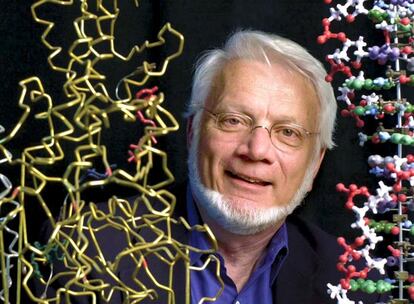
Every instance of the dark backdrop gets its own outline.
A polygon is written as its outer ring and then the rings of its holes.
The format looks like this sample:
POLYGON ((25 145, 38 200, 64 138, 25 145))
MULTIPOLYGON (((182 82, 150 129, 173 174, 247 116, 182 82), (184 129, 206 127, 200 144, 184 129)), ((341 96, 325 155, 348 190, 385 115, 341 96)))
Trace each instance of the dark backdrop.
MULTIPOLYGON (((303 45, 316 57, 323 60, 327 52, 332 52, 338 45, 333 42, 323 46, 316 44, 316 37, 322 33, 321 19, 329 14, 328 6, 321 0, 245 0, 241 1, 219 0, 202 1, 188 0, 167 1, 151 0, 142 0, 138 9, 134 8, 132 0, 121 0, 121 11, 117 31, 117 38, 120 45, 130 46, 133 42, 141 42, 146 39, 155 40, 156 34, 165 22, 169 22, 185 36, 185 46, 183 55, 171 63, 165 76, 154 81, 166 95, 164 106, 178 118, 181 124, 180 130, 164 139, 160 144, 162 148, 168 151, 170 167, 179 183, 185 179, 185 162, 186 158, 185 137, 185 122, 182 117, 190 92, 193 65, 198 55, 204 50, 222 45, 229 33, 238 29, 255 29, 279 34, 289 38, 303 45)), ((31 1, 23 0, 1 2, 0 35, 1 39, 0 56, 0 82, 2 89, 0 101, 0 123, 8 129, 12 127, 18 118, 17 104, 19 93, 18 81, 30 76, 37 75, 42 79, 48 92, 57 100, 62 97, 61 86, 62 76, 49 70, 46 60, 48 52, 40 42, 40 37, 45 27, 35 23, 30 14, 31 1)), ((353 182, 363 185, 374 186, 374 178, 369 175, 366 160, 369 155, 385 148, 368 146, 364 148, 358 147, 357 130, 352 120, 339 118, 335 136, 337 147, 327 153, 323 164, 315 182, 314 190, 305 200, 305 206, 299 211, 328 231, 335 234, 342 234, 349 230, 349 226, 354 217, 343 209, 345 197, 335 191, 335 185, 339 182, 349 183, 353 182)), ((59 23, 53 39, 63 44, 69 42, 73 11, 57 6, 50 5, 45 8, 45 14, 59 23)), ((374 40, 380 37, 365 17, 361 17, 355 25, 343 24, 343 29, 354 39, 361 34, 374 40)), ((110 77, 114 79, 114 83, 132 70, 128 65, 111 66, 110 77)), ((28 129, 13 145, 22 145, 37 129, 28 129)), ((119 134, 114 130, 113 148, 127 136, 126 132, 119 134)), ((147 56, 162 57, 168 49, 152 52, 147 56)), ((37 221, 36 215, 28 214, 34 216, 33 223, 37 221)))
MULTIPOLYGON (((339 45, 334 42, 321 46, 316 43, 316 37, 322 33, 321 19, 329 14, 328 6, 321 0, 211 0, 207 1, 195 0, 141 0, 139 8, 134 8, 133 0, 120 0, 121 12, 117 28, 117 45, 125 51, 135 43, 155 39, 157 32, 165 22, 169 22, 185 36, 184 54, 170 64, 165 77, 151 81, 151 85, 158 85, 166 97, 164 106, 175 115, 181 125, 180 130, 159 141, 159 147, 168 152, 169 167, 179 183, 185 181, 186 163, 185 120, 181 117, 190 94, 193 65, 200 53, 204 50, 220 46, 229 34, 238 29, 255 29, 279 34, 295 41, 307 48, 316 57, 323 61, 325 55, 339 45)), ((51 94, 57 104, 64 101, 61 86, 63 77, 49 69, 46 59, 49 53, 39 41, 45 27, 34 22, 30 12, 31 1, 25 0, 3 1, 1 2, 0 19, 0 82, 2 90, 0 101, 0 123, 7 129, 11 129, 17 121, 20 114, 17 104, 20 91, 18 84, 20 80, 35 75, 41 78, 47 91, 51 94)), ((394 153, 394 146, 368 146, 362 148, 358 145, 357 130, 353 120, 339 117, 335 134, 336 148, 327 153, 315 182, 313 191, 306 198, 303 206, 298 211, 326 230, 336 235, 350 234, 349 224, 354 221, 353 215, 344 209, 345 196, 335 192, 335 185, 339 182, 366 185, 372 190, 376 182, 374 178, 368 174, 367 158, 370 154, 379 153, 385 155, 394 153)), ((56 30, 51 37, 57 44, 68 45, 71 41, 72 19, 76 11, 53 5, 47 5, 43 11, 46 16, 57 22, 56 30)), ((353 40, 362 34, 371 42, 384 43, 379 34, 365 17, 360 17, 354 25, 343 24, 334 29, 343 29, 353 40)), ((113 127, 111 148, 114 152, 113 162, 124 155, 117 150, 124 151, 124 144, 131 142, 128 132, 120 132, 113 127)), ((40 130, 31 126, 27 127, 7 147, 11 149, 17 149, 28 143, 40 130)), ((109 66, 109 76, 113 89, 117 81, 134 69, 127 64, 109 66)), ((35 206, 27 204, 26 208, 29 221, 29 233, 35 233, 43 220, 35 206)), ((58 211, 62 200, 57 193, 48 193, 47 198, 54 212, 58 211)), ((170 47, 152 51, 144 55, 156 60, 169 53, 170 47)), ((2 165, 0 169, 2 173, 6 172, 16 182, 17 173, 2 165)), ((367 72, 372 74, 381 71, 371 66, 367 72)))

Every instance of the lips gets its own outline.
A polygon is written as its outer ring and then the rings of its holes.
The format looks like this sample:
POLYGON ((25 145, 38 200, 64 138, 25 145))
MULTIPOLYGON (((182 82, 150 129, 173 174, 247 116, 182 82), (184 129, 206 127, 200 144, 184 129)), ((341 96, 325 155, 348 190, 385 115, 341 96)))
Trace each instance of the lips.
POLYGON ((246 182, 251 184, 255 184, 263 186, 271 185, 271 183, 264 180, 260 179, 256 177, 249 176, 239 173, 231 171, 226 171, 226 173, 232 177, 246 182))

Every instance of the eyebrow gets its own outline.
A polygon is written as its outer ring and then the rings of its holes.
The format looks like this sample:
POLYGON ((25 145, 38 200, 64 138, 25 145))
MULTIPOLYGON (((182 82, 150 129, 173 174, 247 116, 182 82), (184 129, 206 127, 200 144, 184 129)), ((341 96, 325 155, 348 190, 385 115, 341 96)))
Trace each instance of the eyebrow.
MULTIPOLYGON (((275 120, 271 120, 271 125, 275 124, 276 123, 292 123, 303 126, 303 123, 297 121, 294 116, 284 114, 279 116, 275 120)), ((227 106, 226 109, 223 109, 219 107, 219 108, 214 111, 216 113, 223 112, 236 113, 246 115, 250 117, 255 123, 257 120, 253 114, 248 110, 244 109, 229 109, 227 106)), ((231 104, 230 107, 234 107, 231 104)))

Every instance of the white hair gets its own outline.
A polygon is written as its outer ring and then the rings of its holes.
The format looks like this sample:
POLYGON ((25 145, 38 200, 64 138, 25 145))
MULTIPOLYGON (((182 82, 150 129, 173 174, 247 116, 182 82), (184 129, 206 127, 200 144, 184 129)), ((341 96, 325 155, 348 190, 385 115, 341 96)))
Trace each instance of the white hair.
POLYGON ((219 75, 229 61, 239 59, 248 59, 263 62, 268 64, 275 63, 282 63, 287 69, 300 74, 312 84, 318 97, 320 108, 317 131, 319 134, 317 143, 321 149, 325 148, 330 149, 334 147, 333 134, 335 123, 337 106, 333 91, 332 86, 324 80, 326 73, 321 63, 300 45, 288 39, 279 36, 258 31, 245 30, 234 33, 227 41, 222 49, 216 49, 208 51, 199 59, 196 65, 193 81, 192 91, 187 110, 187 117, 194 116, 193 123, 194 128, 200 128, 200 110, 204 106, 213 86, 214 81, 217 75, 219 75))

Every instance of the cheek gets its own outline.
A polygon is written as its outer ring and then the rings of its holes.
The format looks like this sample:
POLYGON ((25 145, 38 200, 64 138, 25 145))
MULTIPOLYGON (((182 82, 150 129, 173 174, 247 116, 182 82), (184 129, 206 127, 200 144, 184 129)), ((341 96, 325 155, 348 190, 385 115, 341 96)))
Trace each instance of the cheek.
POLYGON ((301 183, 307 169, 311 161, 310 153, 302 153, 298 151, 298 153, 280 153, 278 159, 280 165, 286 181, 290 183, 301 183))
POLYGON ((217 159, 220 157, 217 150, 215 149, 216 145, 214 143, 214 139, 210 136, 202 133, 200 139, 198 146, 198 163, 199 173, 203 183, 207 186, 211 185, 210 181, 214 172, 216 167, 215 163, 217 163, 217 159))
POLYGON ((208 184, 211 184, 212 181, 220 177, 220 171, 223 166, 230 157, 234 148, 232 143, 226 142, 219 139, 221 137, 210 134, 202 134, 198 147, 198 165, 200 173, 202 180, 208 184))

